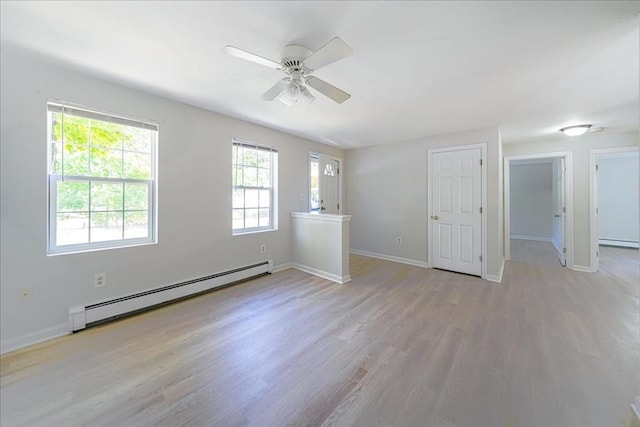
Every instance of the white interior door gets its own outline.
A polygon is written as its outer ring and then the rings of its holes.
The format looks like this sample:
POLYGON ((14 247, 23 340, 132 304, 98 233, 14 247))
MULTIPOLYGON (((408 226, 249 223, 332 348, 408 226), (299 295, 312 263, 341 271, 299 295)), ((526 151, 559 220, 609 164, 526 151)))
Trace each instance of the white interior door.
POLYGON ((559 260, 562 266, 566 266, 566 209, 565 178, 566 174, 565 157, 554 159, 553 166, 553 185, 552 189, 553 197, 553 210, 554 214, 553 218, 552 241, 557 251, 559 260))
POLYGON ((340 164, 339 160, 328 157, 329 156, 319 155, 319 183, 320 205, 320 211, 323 213, 338 214, 341 212, 340 201, 340 189, 339 170, 340 164))
POLYGON ((431 198, 432 214, 430 219, 432 227, 432 267, 480 276, 482 272, 482 220, 481 205, 482 197, 481 148, 433 153, 431 168, 432 191, 431 198))

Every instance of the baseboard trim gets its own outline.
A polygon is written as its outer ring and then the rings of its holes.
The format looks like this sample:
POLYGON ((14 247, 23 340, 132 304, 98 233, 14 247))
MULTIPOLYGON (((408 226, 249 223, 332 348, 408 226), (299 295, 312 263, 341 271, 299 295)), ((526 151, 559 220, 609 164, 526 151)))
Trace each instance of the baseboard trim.
POLYGON ((505 265, 505 258, 503 257, 501 261, 501 265, 500 266, 498 275, 492 275, 486 274, 485 276, 485 280, 498 283, 501 283, 503 276, 505 265))
POLYGON ((523 240, 538 241, 551 242, 552 244, 552 238, 537 237, 533 236, 519 235, 511 235, 510 238, 512 239, 523 240))
POLYGON ((68 323, 64 323, 56 326, 51 327, 38 331, 22 336, 0 342, 0 354, 3 354, 17 350, 36 344, 62 336, 71 334, 68 323))
POLYGON ((583 266, 574 264, 572 268, 572 270, 580 272, 590 273, 594 273, 595 271, 589 266, 583 266))
POLYGON ((351 278, 350 274, 342 277, 334 274, 311 267, 304 265, 296 263, 291 263, 291 267, 304 272, 326 279, 337 283, 342 284, 349 282, 351 278))
POLYGON ((273 268, 272 273, 276 273, 282 271, 292 268, 292 264, 290 263, 282 263, 284 264, 275 265, 273 268))
POLYGON ((632 412, 635 417, 635 424, 633 423, 632 422, 631 426, 636 426, 636 425, 640 426, 640 396, 636 396, 635 402, 630 405, 631 407, 632 412))
POLYGON ((421 261, 399 257, 382 254, 354 249, 350 249, 350 253, 352 254, 375 258, 405 264, 416 266, 418 267, 429 268, 428 262, 421 261))

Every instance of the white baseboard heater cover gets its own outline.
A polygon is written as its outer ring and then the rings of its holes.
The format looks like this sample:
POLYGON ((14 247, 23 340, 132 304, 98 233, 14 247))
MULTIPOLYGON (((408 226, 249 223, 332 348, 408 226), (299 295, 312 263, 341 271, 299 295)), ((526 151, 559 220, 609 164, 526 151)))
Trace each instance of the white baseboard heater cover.
POLYGON ((71 307, 69 311, 69 319, 70 329, 74 332, 99 323, 147 309, 169 302, 230 285, 253 277, 272 272, 273 268, 273 260, 263 262, 218 273, 211 275, 124 296, 87 305, 71 307))

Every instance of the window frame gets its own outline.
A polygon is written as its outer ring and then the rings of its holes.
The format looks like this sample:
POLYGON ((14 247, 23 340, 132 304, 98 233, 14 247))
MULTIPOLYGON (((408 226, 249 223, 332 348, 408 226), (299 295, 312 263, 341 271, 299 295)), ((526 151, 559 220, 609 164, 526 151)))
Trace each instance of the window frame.
MULTIPOLYGON (((157 243, 157 186, 159 125, 153 122, 109 113, 61 101, 54 100, 47 102, 47 245, 47 256, 88 252, 107 249, 112 249, 157 243), (150 179, 104 177, 87 175, 68 175, 64 173, 64 166, 61 173, 56 173, 54 164, 52 128, 52 112, 59 112, 64 114, 132 127, 136 127, 152 131, 149 154, 150 158, 150 179), (147 237, 124 238, 124 232, 121 239, 59 245, 57 243, 58 226, 57 222, 58 208, 58 186, 59 182, 89 182, 89 195, 87 211, 90 222, 92 213, 103 213, 108 211, 93 211, 91 205, 91 183, 123 183, 123 197, 125 184, 145 184, 147 188, 147 237)), ((124 229, 124 215, 127 211, 123 202, 122 210, 118 211, 123 213, 123 231, 124 229)), ((119 150, 123 153, 134 152, 123 147, 119 150)), ((64 138, 61 138, 62 146, 64 151, 64 138)), ((89 241, 91 226, 89 224, 89 241)), ((91 146, 89 142, 89 151, 91 146)))
MULTIPOLYGON (((232 235, 239 235, 264 232, 275 231, 278 229, 277 213, 278 163, 278 151, 275 147, 271 147, 233 138, 232 143, 231 163, 232 171, 231 194, 231 229, 232 235), (271 154, 270 163, 270 187, 250 186, 244 185, 244 178, 242 185, 234 184, 233 175, 239 163, 236 155, 236 163, 233 162, 234 156, 233 150, 236 150, 236 146, 251 150, 268 152, 271 154), (238 208, 234 207, 233 200, 234 194, 236 190, 256 190, 260 191, 265 190, 269 191, 269 226, 246 227, 246 210, 249 209, 261 209, 259 201, 257 208, 248 208, 245 206, 238 208), (233 223, 233 214, 236 209, 241 209, 245 212, 243 216, 245 227, 235 229, 233 223)), ((254 166, 249 166, 249 168, 261 169, 258 165, 254 166)), ((241 164, 243 169, 248 166, 241 164)))

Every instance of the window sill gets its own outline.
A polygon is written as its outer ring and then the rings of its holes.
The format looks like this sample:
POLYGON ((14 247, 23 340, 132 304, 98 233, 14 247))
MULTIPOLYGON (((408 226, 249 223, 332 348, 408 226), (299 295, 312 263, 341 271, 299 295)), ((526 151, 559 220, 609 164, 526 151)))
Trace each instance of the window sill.
POLYGON ((52 256, 74 255, 101 251, 119 249, 131 248, 143 246, 153 245, 157 244, 157 241, 149 241, 145 242, 136 243, 114 246, 94 247, 86 248, 80 248, 69 250, 47 251, 47 257, 52 256))

